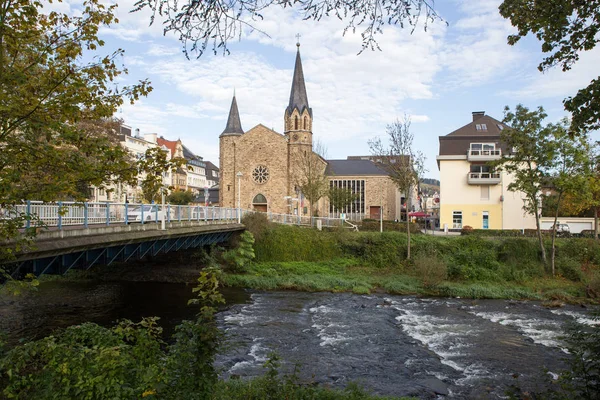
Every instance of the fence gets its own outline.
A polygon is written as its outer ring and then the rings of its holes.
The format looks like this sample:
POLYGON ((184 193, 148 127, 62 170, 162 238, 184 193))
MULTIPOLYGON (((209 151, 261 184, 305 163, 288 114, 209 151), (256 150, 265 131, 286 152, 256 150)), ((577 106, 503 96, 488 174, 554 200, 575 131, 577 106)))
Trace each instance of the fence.
MULTIPOLYGON (((28 201, 14 206, 0 209, 0 219, 14 218, 20 216, 24 218, 23 227, 29 227, 33 225, 41 225, 61 229, 65 227, 80 226, 140 223, 161 223, 164 217, 165 223, 192 221, 200 222, 223 223, 237 222, 240 217, 249 213, 253 213, 257 211, 223 207, 176 205, 117 203, 106 202, 102 203, 90 203, 66 202, 46 203, 39 201, 28 201)), ((344 220, 340 218, 300 216, 299 215, 281 214, 266 212, 268 220, 275 223, 294 225, 335 227, 344 225, 344 220)))

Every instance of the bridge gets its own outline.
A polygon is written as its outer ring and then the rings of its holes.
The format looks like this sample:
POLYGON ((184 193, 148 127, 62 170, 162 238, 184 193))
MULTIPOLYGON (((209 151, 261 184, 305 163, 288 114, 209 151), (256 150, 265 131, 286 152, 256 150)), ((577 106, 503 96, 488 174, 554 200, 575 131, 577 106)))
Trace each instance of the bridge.
MULTIPOLYGON (((12 277, 19 277, 31 272, 37 276, 44 274, 63 274, 72 269, 87 270, 96 265, 110 265, 116 262, 124 262, 176 251, 226 242, 235 234, 246 229, 241 223, 241 216, 254 211, 220 207, 116 203, 83 203, 65 202, 47 203, 28 201, 8 209, 0 209, 0 218, 24 218, 23 229, 37 229, 33 248, 25 252, 18 253, 16 260, 9 268, 12 277)), ((340 226, 345 222, 338 218, 315 218, 285 214, 264 213, 270 221, 277 223, 312 226, 340 226)))
POLYGON ((16 261, 9 266, 10 275, 16 278, 32 272, 36 276, 44 274, 63 274, 73 269, 87 270, 96 265, 110 265, 116 262, 126 262, 150 256, 226 242, 235 234, 244 230, 244 226, 239 222, 241 215, 236 209, 214 207, 128 204, 102 203, 56 203, 26 202, 0 214, 11 217, 24 217, 23 229, 37 229, 32 248, 16 255, 16 261))

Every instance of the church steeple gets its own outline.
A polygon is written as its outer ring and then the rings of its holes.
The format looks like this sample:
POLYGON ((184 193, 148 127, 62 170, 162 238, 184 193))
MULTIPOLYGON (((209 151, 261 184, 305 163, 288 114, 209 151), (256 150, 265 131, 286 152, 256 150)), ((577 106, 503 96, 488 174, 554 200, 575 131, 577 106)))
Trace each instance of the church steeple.
POLYGON ((297 51, 289 103, 284 112, 284 132, 287 137, 290 144, 312 145, 312 121, 313 117, 312 110, 309 106, 301 59, 299 50, 300 44, 297 43, 298 50, 297 51))
POLYGON ((227 124, 225 129, 221 135, 239 135, 244 134, 241 124, 235 93, 234 94, 231 105, 228 119, 227 124))
POLYGON ((295 108, 301 115, 306 108, 312 118, 312 110, 309 106, 308 101, 300 54, 299 50, 300 44, 297 43, 298 50, 296 55, 295 66, 290 97, 289 104, 286 110, 290 116, 295 108))

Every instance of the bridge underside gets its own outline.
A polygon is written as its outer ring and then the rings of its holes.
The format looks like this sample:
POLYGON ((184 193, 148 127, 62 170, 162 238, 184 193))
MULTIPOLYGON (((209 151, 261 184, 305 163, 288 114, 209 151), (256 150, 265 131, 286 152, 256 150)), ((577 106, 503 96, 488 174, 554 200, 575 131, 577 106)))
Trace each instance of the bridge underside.
POLYGON ((220 232, 205 232, 195 235, 182 236, 169 238, 158 238, 135 243, 129 243, 114 245, 109 245, 99 248, 89 248, 71 251, 63 254, 59 254, 20 261, 8 268, 14 278, 22 277, 28 273, 32 273, 37 276, 44 274, 64 274, 72 269, 87 270, 96 265, 110 265, 116 262, 124 262, 141 259, 148 256, 154 256, 171 252, 204 246, 228 241, 235 231, 224 231, 220 232))

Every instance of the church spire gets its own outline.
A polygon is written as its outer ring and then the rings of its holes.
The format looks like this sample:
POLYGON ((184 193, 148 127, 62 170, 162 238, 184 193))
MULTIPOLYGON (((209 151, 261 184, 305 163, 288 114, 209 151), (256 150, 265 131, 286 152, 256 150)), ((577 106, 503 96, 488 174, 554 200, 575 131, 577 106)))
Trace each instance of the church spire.
POLYGON ((308 101, 300 54, 299 50, 300 44, 298 41, 297 46, 298 49, 295 62, 295 66, 293 78, 289 104, 286 110, 290 116, 296 107, 301 114, 306 109, 307 109, 312 118, 312 111, 308 105, 308 101))
POLYGON ((227 124, 225 129, 222 133, 222 135, 239 135, 244 134, 241 124, 235 93, 234 94, 231 105, 228 119, 227 124))

